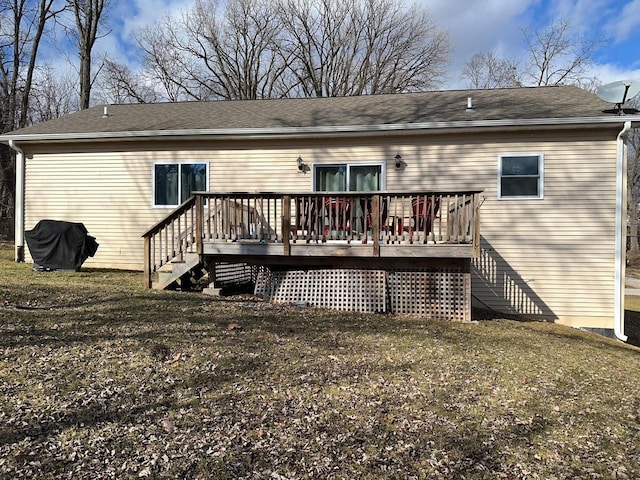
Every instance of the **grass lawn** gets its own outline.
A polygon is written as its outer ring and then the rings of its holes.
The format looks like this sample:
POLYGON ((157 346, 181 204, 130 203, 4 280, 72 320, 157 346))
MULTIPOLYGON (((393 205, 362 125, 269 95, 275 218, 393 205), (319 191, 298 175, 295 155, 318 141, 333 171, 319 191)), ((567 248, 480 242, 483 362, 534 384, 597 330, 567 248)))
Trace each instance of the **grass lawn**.
POLYGON ((491 479, 640 478, 640 349, 596 335, 548 323, 494 320, 465 324, 426 321, 415 317, 355 314, 266 304, 251 297, 212 298, 192 293, 159 292, 142 289, 142 274, 93 270, 76 273, 34 273, 29 265, 12 263, 12 248, 0 249, 0 478, 97 479, 105 478, 396 479, 442 478, 491 479))

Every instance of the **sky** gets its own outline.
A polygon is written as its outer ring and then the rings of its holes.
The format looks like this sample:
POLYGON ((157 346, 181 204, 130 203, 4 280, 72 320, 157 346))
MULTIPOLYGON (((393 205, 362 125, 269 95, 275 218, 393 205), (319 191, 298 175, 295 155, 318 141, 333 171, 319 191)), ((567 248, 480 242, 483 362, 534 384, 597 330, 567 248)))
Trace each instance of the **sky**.
POLYGON ((458 77, 462 66, 477 52, 494 51, 500 55, 522 60, 525 55, 522 32, 523 28, 529 31, 540 29, 559 19, 568 19, 577 33, 604 37, 607 41, 604 47, 597 51, 590 75, 599 78, 602 84, 624 79, 640 80, 640 0, 420 0, 421 4, 433 15, 438 24, 448 29, 455 49, 449 71, 451 85, 455 88, 462 86, 458 77))
MULTIPOLYGON (((447 79, 442 88, 447 89, 465 88, 464 80, 460 76, 461 68, 475 53, 493 51, 499 55, 521 61, 525 53, 522 34, 522 28, 532 31, 543 28, 558 19, 569 19, 573 28, 578 33, 601 36, 607 39, 606 45, 597 51, 589 76, 597 77, 602 84, 625 79, 640 81, 640 0, 413 0, 425 7, 439 26, 448 30, 454 50, 451 56, 447 79)), ((136 60, 131 47, 132 36, 135 31, 158 20, 168 12, 178 12, 189 7, 194 0, 112 0, 111 10, 108 17, 111 33, 97 42, 96 49, 108 52, 120 62, 135 65, 136 60)))

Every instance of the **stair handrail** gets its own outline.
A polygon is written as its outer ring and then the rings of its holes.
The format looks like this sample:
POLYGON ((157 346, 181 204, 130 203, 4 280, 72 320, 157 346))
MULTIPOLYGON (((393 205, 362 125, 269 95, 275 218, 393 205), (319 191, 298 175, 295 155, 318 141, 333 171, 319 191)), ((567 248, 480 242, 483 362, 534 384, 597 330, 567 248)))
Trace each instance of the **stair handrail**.
MULTIPOLYGON (((146 288, 151 288, 152 280, 152 275, 163 262, 157 263, 153 257, 152 252, 153 240, 169 226, 184 214, 195 207, 196 203, 196 195, 189 198, 170 213, 142 234, 144 241, 144 282, 146 288)), ((176 256, 184 254, 182 245, 180 245, 176 256)))

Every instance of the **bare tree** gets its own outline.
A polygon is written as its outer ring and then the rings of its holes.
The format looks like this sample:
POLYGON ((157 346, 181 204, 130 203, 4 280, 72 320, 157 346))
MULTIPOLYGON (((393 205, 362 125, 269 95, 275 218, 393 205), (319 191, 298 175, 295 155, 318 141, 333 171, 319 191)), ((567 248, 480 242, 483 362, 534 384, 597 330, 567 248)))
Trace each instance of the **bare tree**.
MULTIPOLYGON (((27 124, 37 58, 41 40, 51 20, 64 9, 54 9, 54 0, 0 0, 0 105, 1 109, 0 128, 3 133, 22 127, 27 124)), ((15 189, 15 159, 13 153, 3 146, 0 150, 0 234, 10 234, 13 230, 12 220, 15 189)))
POLYGON ((65 9, 54 9, 54 0, 1 0, 0 5, 0 34, 1 84, 4 108, 1 128, 3 132, 25 126, 27 122, 30 98, 39 47, 46 28, 51 20, 65 9))
MULTIPOLYGON (((202 98, 189 96, 191 89, 189 78, 192 67, 193 59, 186 58, 186 54, 180 50, 178 39, 181 37, 178 19, 166 15, 162 20, 152 26, 142 29, 136 36, 136 41, 143 55, 142 68, 139 73, 141 80, 147 79, 154 84, 158 97, 172 102, 176 102, 185 99, 192 99, 201 100, 202 98)), ((137 91, 133 96, 141 96, 134 84, 130 82, 129 87, 137 91)))
POLYGON ((77 111, 78 107, 76 94, 75 83, 71 75, 56 73, 49 65, 38 69, 35 76, 33 90, 34 94, 31 99, 29 111, 29 123, 32 124, 50 120, 77 111))
POLYGON ((100 102, 121 104, 126 103, 150 103, 158 101, 160 99, 151 85, 147 83, 142 75, 137 72, 131 70, 128 66, 120 64, 111 60, 106 60, 103 68, 97 81, 98 85, 97 93, 100 102))
POLYGON ((500 58, 492 51, 485 53, 476 53, 464 66, 462 72, 462 76, 467 79, 468 88, 479 89, 486 89, 516 87, 521 85, 517 64, 511 60, 500 58))
POLYGON ((193 11, 187 16, 185 25, 190 36, 191 44, 200 47, 192 50, 193 55, 207 65, 206 73, 211 75, 210 80, 203 83, 216 96, 224 98, 234 98, 251 99, 272 97, 276 85, 286 66, 281 61, 279 53, 275 49, 277 37, 280 27, 272 1, 232 0, 227 3, 222 20, 216 16, 209 3, 197 0, 193 11))
POLYGON ((68 0, 69 6, 73 10, 75 21, 75 30, 71 30, 78 44, 79 64, 80 102, 80 108, 85 109, 89 107, 90 103, 91 88, 93 83, 92 70, 92 54, 95 43, 98 38, 101 18, 104 10, 110 0, 68 0))
POLYGON ((286 58, 291 60, 290 69, 297 83, 299 94, 306 96, 332 96, 386 93, 427 89, 437 86, 443 81, 450 48, 448 33, 437 26, 427 12, 416 5, 406 8, 404 3, 393 0, 347 0, 340 2, 329 0, 280 0, 278 4, 281 21, 287 34, 283 44, 286 58))
POLYGON ((569 84, 578 85, 585 78, 586 68, 592 64, 592 56, 597 49, 602 46, 605 40, 601 37, 593 37, 577 36, 572 34, 570 20, 562 19, 543 29, 531 33, 523 29, 523 35, 529 54, 529 61, 524 73, 529 77, 531 84, 535 86, 569 84))
POLYGON ((164 96, 170 100, 223 98, 228 99, 246 99, 303 96, 331 96, 421 90, 439 85, 443 79, 450 49, 448 33, 437 27, 427 12, 417 6, 409 8, 397 0, 234 0, 222 3, 212 0, 197 0, 193 7, 179 18, 169 17, 140 33, 136 39, 145 55, 144 76, 162 87, 164 96))
POLYGON ((231 0, 222 5, 214 0, 197 0, 192 8, 179 18, 167 17, 152 27, 144 30, 137 36, 138 43, 145 54, 145 75, 152 74, 160 82, 166 96, 173 101, 184 98, 200 100, 215 98, 234 99, 270 98, 283 95, 281 78, 287 66, 276 48, 276 38, 281 30, 272 1, 266 0, 231 0))
POLYGON ((463 68, 462 74, 470 88, 495 88, 527 85, 534 86, 574 85, 589 89, 593 89, 596 82, 587 76, 587 69, 592 63, 593 54, 607 42, 603 37, 592 37, 575 34, 568 19, 559 19, 543 29, 532 32, 522 28, 523 43, 527 53, 526 58, 519 69, 514 59, 500 58, 491 52, 487 54, 480 53, 475 55, 463 68))

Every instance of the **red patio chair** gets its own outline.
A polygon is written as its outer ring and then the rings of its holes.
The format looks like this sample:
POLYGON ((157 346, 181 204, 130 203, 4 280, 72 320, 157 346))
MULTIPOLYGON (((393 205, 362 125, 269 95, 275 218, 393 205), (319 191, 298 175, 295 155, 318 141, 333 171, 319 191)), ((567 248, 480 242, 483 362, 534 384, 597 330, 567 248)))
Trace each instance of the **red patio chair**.
POLYGON ((325 207, 329 222, 325 227, 324 231, 325 235, 328 235, 330 231, 349 232, 351 227, 350 225, 351 201, 349 198, 337 197, 327 197, 325 200, 325 207))
POLYGON ((438 216, 440 204, 440 197, 432 195, 433 196, 420 196, 412 199, 412 205, 414 229, 421 232, 430 233, 432 230, 433 222, 438 216))
MULTIPOLYGON (((361 197, 360 200, 362 215, 361 223, 363 233, 371 229, 373 224, 372 211, 371 212, 372 200, 370 197, 361 197)), ((393 224, 396 219, 391 220, 392 225, 387 225, 388 221, 388 201, 387 197, 381 197, 380 202, 380 229, 387 232, 389 231, 393 231, 393 224)), ((399 232, 401 232, 401 226, 399 232)))

